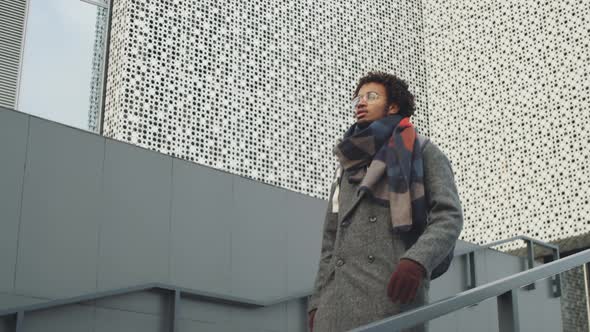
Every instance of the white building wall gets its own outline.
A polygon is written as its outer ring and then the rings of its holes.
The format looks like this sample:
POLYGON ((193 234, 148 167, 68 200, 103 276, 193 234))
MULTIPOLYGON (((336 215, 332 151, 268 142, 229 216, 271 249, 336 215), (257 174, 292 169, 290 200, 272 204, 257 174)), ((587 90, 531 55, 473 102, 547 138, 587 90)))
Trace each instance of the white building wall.
MULTIPOLYGON (((462 238, 469 242, 486 243, 523 234, 547 241, 555 241, 590 231, 589 181, 590 173, 589 129, 590 125, 590 49, 590 1, 541 1, 503 0, 499 1, 424 1, 424 36, 426 51, 430 133, 452 160, 465 210, 466 223, 462 238)), ((514 248, 522 244, 515 243, 504 248, 514 248)))

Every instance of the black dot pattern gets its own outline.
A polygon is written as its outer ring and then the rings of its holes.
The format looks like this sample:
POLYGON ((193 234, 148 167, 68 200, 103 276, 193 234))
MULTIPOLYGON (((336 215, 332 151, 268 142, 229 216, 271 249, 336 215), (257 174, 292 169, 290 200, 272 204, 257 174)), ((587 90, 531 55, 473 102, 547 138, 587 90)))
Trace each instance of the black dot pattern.
MULTIPOLYGON (((424 36, 426 52, 430 134, 452 160, 465 214, 464 240, 476 243, 487 243, 520 235, 526 235, 546 241, 553 242, 590 231, 589 179, 590 175, 590 153, 587 147, 590 142, 590 114, 589 110, 590 88, 589 26, 590 3, 582 1, 480 1, 453 3, 446 1, 424 1, 424 36)), ((498 248, 515 249, 524 245, 519 241, 498 248)))
POLYGON ((104 129, 105 135, 177 157, 317 197, 326 198, 336 161, 332 153, 333 144, 355 120, 348 105, 357 80, 369 70, 382 70, 397 74, 410 83, 410 88, 417 98, 417 111, 413 121, 424 133, 428 132, 426 88, 425 49, 422 39, 421 1, 270 1, 223 1, 165 0, 153 1, 122 0, 114 2, 104 129))

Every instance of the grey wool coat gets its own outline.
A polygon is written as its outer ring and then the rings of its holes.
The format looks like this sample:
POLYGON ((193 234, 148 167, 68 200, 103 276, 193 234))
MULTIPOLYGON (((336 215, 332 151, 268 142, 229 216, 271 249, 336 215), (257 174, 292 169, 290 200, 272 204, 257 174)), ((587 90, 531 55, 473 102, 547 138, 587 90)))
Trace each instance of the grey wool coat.
MULTIPOLYGON (((428 210, 428 225, 415 244, 407 250, 399 234, 393 233, 389 207, 376 204, 363 195, 357 197, 356 192, 359 183, 349 183, 345 172, 340 183, 338 206, 338 212, 332 212, 334 194, 337 178, 333 183, 330 192, 330 197, 324 223, 321 255, 313 293, 308 302, 308 312, 317 309, 314 321, 314 332, 344 331, 392 316, 427 303, 431 271, 444 259, 451 250, 459 236, 463 226, 463 214, 450 163, 445 155, 436 145, 429 141, 425 146, 423 152, 425 190, 428 210), (414 301, 408 304, 393 303, 387 295, 387 286, 390 278, 401 258, 409 258, 421 264, 427 272, 414 301)), ((427 331, 428 323, 404 331, 427 331)))

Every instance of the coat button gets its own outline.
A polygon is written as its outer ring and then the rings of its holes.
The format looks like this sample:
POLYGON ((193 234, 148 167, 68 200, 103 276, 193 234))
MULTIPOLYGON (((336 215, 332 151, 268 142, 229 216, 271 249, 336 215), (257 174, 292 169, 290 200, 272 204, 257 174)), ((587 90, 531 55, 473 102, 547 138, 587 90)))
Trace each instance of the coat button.
POLYGON ((369 263, 373 263, 375 259, 376 258, 372 255, 370 255, 366 258, 368 258, 369 263))
POLYGON ((345 220, 346 221, 342 221, 341 224, 342 227, 346 227, 350 225, 350 222, 349 222, 345 220))
POLYGON ((337 266, 341 266, 344 265, 344 260, 340 258, 340 259, 337 260, 336 264, 337 266))
POLYGON ((376 216, 370 216, 369 218, 369 222, 374 223, 372 222, 376 222, 377 218, 376 216))

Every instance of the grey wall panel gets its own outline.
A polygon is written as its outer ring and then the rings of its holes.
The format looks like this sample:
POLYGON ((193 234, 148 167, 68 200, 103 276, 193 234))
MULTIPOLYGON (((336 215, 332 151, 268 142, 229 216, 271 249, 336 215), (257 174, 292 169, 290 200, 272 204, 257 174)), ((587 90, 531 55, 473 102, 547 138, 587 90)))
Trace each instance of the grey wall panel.
POLYGON ((457 311, 452 313, 448 314, 430 321, 429 326, 430 331, 453 332, 466 332, 458 329, 458 324, 457 311))
POLYGON ((61 307, 28 313, 25 317, 23 332, 94 332, 94 308, 89 306, 75 305, 70 305, 61 307))
POLYGON ((24 296, 15 294, 4 293, 0 293, 0 310, 12 308, 16 306, 21 306, 39 303, 48 301, 48 298, 40 298, 28 296, 24 296))
POLYGON ((286 190, 238 177, 234 177, 234 190, 231 204, 234 208, 232 219, 232 255, 231 278, 231 294, 237 296, 258 299, 264 299, 286 295, 286 242, 287 238, 286 229, 286 190))
POLYGON ((203 322, 220 324, 221 323, 226 323, 230 322, 230 318, 231 311, 229 306, 221 304, 218 304, 196 300, 194 298, 182 297, 180 307, 178 314, 179 318, 194 320, 203 322))
MULTIPOLYGON (((483 302, 471 307, 465 308, 457 312, 437 318, 430 323, 431 327, 437 331, 465 331, 474 326, 480 326, 477 331, 497 331, 497 309, 495 298, 483 302)), ((454 259, 450 268, 445 274, 431 283, 430 298, 431 303, 465 291, 468 279, 467 276, 467 265, 466 256, 459 256, 454 259)), ((481 285, 490 281, 486 274, 488 267, 486 251, 482 252, 476 252, 476 271, 477 285, 481 285)), ((510 268, 515 268, 513 264, 507 263, 505 267, 499 266, 494 266, 494 269, 502 270, 494 273, 496 276, 510 271, 510 268)), ((511 260, 518 262, 518 258, 512 257, 506 255, 502 261, 511 260)))
POLYGON ((182 319, 177 322, 178 328, 178 332, 218 332, 239 331, 237 330, 232 330, 229 323, 215 323, 198 321, 185 319, 182 319))
POLYGON ((497 332, 498 330, 497 301, 495 297, 482 302, 476 305, 459 310, 456 314, 455 317, 457 323, 458 331, 473 331, 476 326, 478 332, 497 332))
MULTIPOLYGON (((456 294, 465 290, 466 280, 466 263, 464 257, 455 257, 449 269, 445 274, 431 282, 429 294, 429 301, 432 303, 447 297, 452 294, 456 294)), ((457 314, 456 312, 438 318, 431 321, 429 324, 432 331, 459 332, 458 327, 457 314)))
MULTIPOLYGON (((482 285, 521 271, 521 259, 517 257, 511 256, 494 250, 476 251, 476 264, 477 286, 482 285)), ((472 307, 466 308, 458 312, 456 317, 458 322, 459 331, 479 325, 481 331, 495 332, 499 330, 498 316, 497 299, 493 298, 482 302, 472 307)))
POLYGON ((290 332, 296 332, 307 331, 307 301, 304 299, 296 299, 290 301, 286 303, 286 324, 285 331, 290 332))
POLYGON ((173 162, 173 189, 172 212, 171 253, 171 280, 173 284, 195 289, 201 289, 213 292, 229 293, 230 287, 230 256, 232 215, 232 177, 226 173, 184 161, 176 159, 173 162))
POLYGON ((562 331, 561 306, 560 299, 549 296, 551 288, 547 279, 536 282, 537 291, 528 291, 521 288, 518 292, 519 311, 521 322, 521 332, 552 331, 562 331))
POLYGON ((484 283, 496 280, 518 272, 524 271, 526 267, 524 260, 518 257, 505 254, 501 252, 493 250, 487 250, 483 253, 486 257, 480 261, 486 261, 486 264, 477 264, 482 265, 486 268, 485 273, 482 273, 480 282, 484 283), (503 268, 497 268, 501 266, 503 268))
POLYGON ((95 324, 95 328, 94 332, 127 332, 131 331, 152 332, 162 332, 169 331, 166 320, 167 318, 161 316, 127 311, 115 310, 100 308, 96 308, 95 324))
POLYGON ((543 291, 535 292, 531 295, 535 297, 531 302, 526 302, 529 300, 525 296, 522 302, 521 300, 522 305, 534 311, 530 316, 525 316, 535 321, 541 312, 542 314, 543 322, 543 326, 555 331, 559 331, 563 325, 563 321, 567 319, 558 314, 560 312, 562 304, 562 298, 555 298, 549 295, 552 289, 547 282, 544 294, 543 291))
POLYGON ((100 197, 102 177, 102 162, 104 154, 104 138, 79 130, 67 130, 61 125, 32 117, 30 123, 30 135, 23 191, 23 203, 19 242, 19 247, 15 289, 24 294, 51 297, 68 297, 96 290, 96 264, 98 244, 97 236, 100 207, 98 203, 100 197))
POLYGON ((235 307, 231 308, 231 331, 285 331, 286 311, 286 304, 284 303, 268 307, 258 308, 243 308, 235 307))
POLYGON ((467 279, 466 268, 467 268, 465 260, 463 257, 455 257, 448 271, 440 277, 432 281, 430 286, 429 297, 431 303, 447 297, 451 294, 455 294, 466 290, 467 279))
POLYGON ((137 292, 121 295, 109 297, 97 300, 92 304, 96 306, 107 309, 117 309, 142 313, 157 315, 165 311, 169 305, 171 300, 169 296, 170 292, 162 290, 148 290, 150 291, 137 292))
POLYGON ((103 217, 100 234, 100 249, 98 283, 98 288, 102 290, 157 281, 168 282, 169 236, 169 223, 172 161, 170 157, 111 140, 107 138, 105 155, 104 178, 104 189, 102 203, 103 217))
POLYGON ((287 292, 290 294, 309 290, 310 285, 313 285, 319 262, 319 254, 321 250, 321 241, 324 216, 327 206, 327 201, 315 199, 301 194, 289 192, 287 194, 287 200, 283 217, 286 223, 287 231, 287 292))
POLYGON ((21 203, 22 186, 23 182, 28 130, 28 116, 0 108, 0 210, 2 214, 0 225, 0 276, 0 291, 12 291, 14 287, 15 269, 17 253, 17 240, 21 203))

